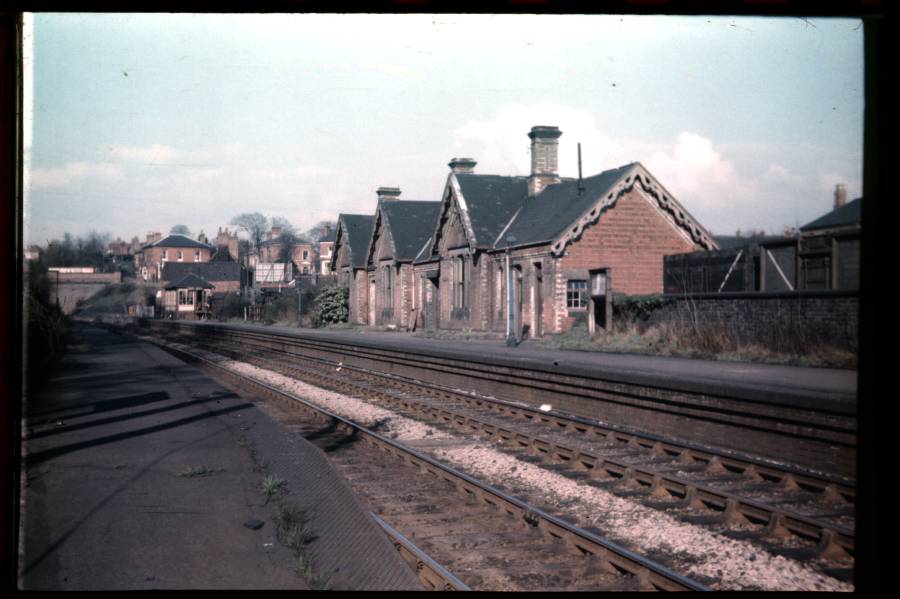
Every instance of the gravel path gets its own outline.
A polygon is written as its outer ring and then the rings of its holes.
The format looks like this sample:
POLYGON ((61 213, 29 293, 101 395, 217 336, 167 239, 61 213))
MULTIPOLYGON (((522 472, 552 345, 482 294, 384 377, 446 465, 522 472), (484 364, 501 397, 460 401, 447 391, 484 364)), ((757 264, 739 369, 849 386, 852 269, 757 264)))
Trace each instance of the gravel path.
MULTIPOLYGON (((540 498, 547 504, 565 504, 567 509, 576 515, 581 526, 595 526, 605 535, 638 552, 662 552, 675 557, 676 569, 687 575, 712 579, 711 587, 717 590, 788 590, 853 591, 853 585, 836 580, 789 558, 774 555, 748 542, 732 539, 712 531, 680 521, 660 511, 637 504, 600 489, 549 471, 496 450, 482 443, 466 443, 457 446, 432 449, 427 453, 458 468, 495 484, 501 481, 508 486, 513 484, 540 498)), ((276 387, 368 427, 375 427, 381 434, 402 442, 420 439, 464 439, 359 400, 333 392, 242 362, 225 360, 220 365, 276 387)))

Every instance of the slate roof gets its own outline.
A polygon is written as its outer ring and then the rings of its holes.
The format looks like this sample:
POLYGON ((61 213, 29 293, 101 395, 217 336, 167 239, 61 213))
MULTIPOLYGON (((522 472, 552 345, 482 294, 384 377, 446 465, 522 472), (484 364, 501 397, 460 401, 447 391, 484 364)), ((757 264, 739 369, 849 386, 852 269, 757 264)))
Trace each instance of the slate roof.
POLYGON ((235 262, 230 253, 227 246, 220 246, 210 260, 210 262, 235 262))
POLYGON ((196 288, 211 289, 215 287, 208 282, 193 274, 188 274, 188 275, 166 286, 166 289, 183 289, 187 288, 189 289, 196 288))
POLYGON ((180 234, 171 234, 151 244, 150 247, 162 247, 185 248, 203 248, 210 249, 210 246, 202 243, 180 234))
POLYGON ((403 201, 397 200, 382 202, 380 206, 386 222, 382 223, 389 228, 396 252, 394 259, 400 261, 410 261, 415 258, 434 230, 442 202, 436 201, 403 201))
POLYGON ((241 281, 241 264, 233 261, 220 261, 203 263, 187 262, 167 262, 162 269, 161 279, 165 281, 176 281, 188 276, 193 276, 201 278, 207 281, 241 281))
POLYGON ((347 236, 345 241, 349 246, 352 268, 365 268, 366 266, 368 247, 371 240, 374 221, 374 215, 341 214, 338 219, 344 223, 344 230, 347 236))
POLYGON ((584 193, 578 194, 578 181, 574 179, 565 179, 559 183, 547 186, 542 192, 533 197, 527 197, 512 222, 494 246, 498 248, 551 242, 569 226, 573 224, 619 181, 636 163, 631 163, 583 179, 584 193), (506 240, 511 234, 516 240, 510 244, 506 240))
POLYGON ((455 174, 463 196, 474 235, 476 247, 492 247, 497 236, 519 209, 528 195, 528 177, 469 174, 455 174))
POLYGON ((801 227, 800 230, 805 231, 845 226, 857 224, 861 224, 861 206, 862 198, 857 198, 841 206, 801 227))

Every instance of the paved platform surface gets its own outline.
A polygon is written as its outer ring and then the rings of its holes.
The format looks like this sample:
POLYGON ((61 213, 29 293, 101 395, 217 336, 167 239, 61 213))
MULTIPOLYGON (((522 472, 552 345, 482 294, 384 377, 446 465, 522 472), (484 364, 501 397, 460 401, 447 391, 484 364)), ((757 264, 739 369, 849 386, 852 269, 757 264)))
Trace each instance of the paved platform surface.
POLYGON ((624 382, 659 384, 714 394, 723 392, 754 401, 821 408, 826 404, 837 412, 855 413, 857 389, 857 372, 853 370, 705 360, 600 352, 544 349, 528 341, 515 348, 507 348, 503 339, 440 340, 418 337, 409 333, 372 331, 344 331, 236 324, 234 326, 275 331, 393 349, 401 351, 521 366, 541 367, 555 372, 579 374, 593 374, 624 382))
POLYGON ((45 389, 27 401, 24 450, 27 481, 21 502, 20 589, 308 589, 325 585, 328 589, 421 590, 419 581, 318 449, 221 385, 151 344, 137 342, 89 325, 77 325, 77 337, 45 389), (303 578, 292 550, 278 543, 274 519, 282 505, 307 519, 310 540, 303 550, 312 564, 315 577, 303 578), (266 473, 285 481, 285 493, 268 502, 260 486, 266 473), (254 519, 264 523, 257 531, 244 525, 254 519))

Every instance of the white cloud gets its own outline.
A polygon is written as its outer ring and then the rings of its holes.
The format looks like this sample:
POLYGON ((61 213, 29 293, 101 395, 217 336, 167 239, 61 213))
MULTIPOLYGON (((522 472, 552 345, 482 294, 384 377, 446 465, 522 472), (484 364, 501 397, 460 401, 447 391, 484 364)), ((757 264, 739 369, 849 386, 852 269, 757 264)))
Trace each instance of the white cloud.
POLYGON ((507 175, 525 175, 530 171, 530 141, 527 135, 534 125, 549 125, 559 127, 562 132, 559 149, 559 169, 562 176, 577 176, 577 143, 581 143, 584 174, 594 173, 617 165, 614 161, 622 159, 623 153, 621 145, 598 129, 594 115, 588 110, 562 106, 545 100, 534 105, 510 104, 503 107, 496 118, 486 121, 472 119, 454 131, 454 147, 460 155, 474 158, 478 163, 476 172, 507 175))
POLYGON ((612 137, 598 125, 596 116, 588 110, 557 104, 546 100, 533 105, 509 104, 500 109, 494 118, 469 121, 454 131, 454 146, 457 156, 471 156, 479 162, 475 172, 526 176, 530 170, 530 141, 526 136, 533 125, 556 125, 562 130, 559 149, 559 171, 562 176, 577 176, 577 143, 582 142, 583 172, 587 176, 639 160, 707 229, 717 234, 729 234, 738 229, 764 229, 769 232, 780 232, 785 225, 802 224, 830 210, 829 198, 837 181, 847 182, 850 198, 859 187, 857 178, 844 177, 816 162, 817 149, 812 147, 766 146, 753 149, 732 143, 720 143, 698 132, 683 131, 672 141, 612 137))

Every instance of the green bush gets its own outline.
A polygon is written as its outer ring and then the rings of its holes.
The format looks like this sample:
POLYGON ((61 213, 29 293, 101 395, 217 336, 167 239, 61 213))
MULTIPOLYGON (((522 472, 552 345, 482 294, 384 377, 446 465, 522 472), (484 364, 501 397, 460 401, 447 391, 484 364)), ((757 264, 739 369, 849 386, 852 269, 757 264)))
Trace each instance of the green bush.
POLYGON ((318 294, 315 299, 316 306, 315 319, 316 326, 323 326, 329 324, 333 324, 347 322, 349 315, 349 289, 331 285, 323 288, 318 294))
POLYGON ((635 296, 629 296, 617 294, 613 298, 613 320, 618 321, 623 320, 628 323, 646 322, 654 312, 674 302, 672 298, 659 294, 655 294, 635 296))
POLYGON ((266 302, 263 312, 263 317, 264 321, 270 324, 277 322, 297 322, 297 295, 294 293, 286 293, 266 302))
POLYGON ((250 302, 236 293, 229 293, 224 299, 221 310, 218 315, 219 321, 224 321, 233 318, 244 318, 244 308, 249 306, 250 302))

